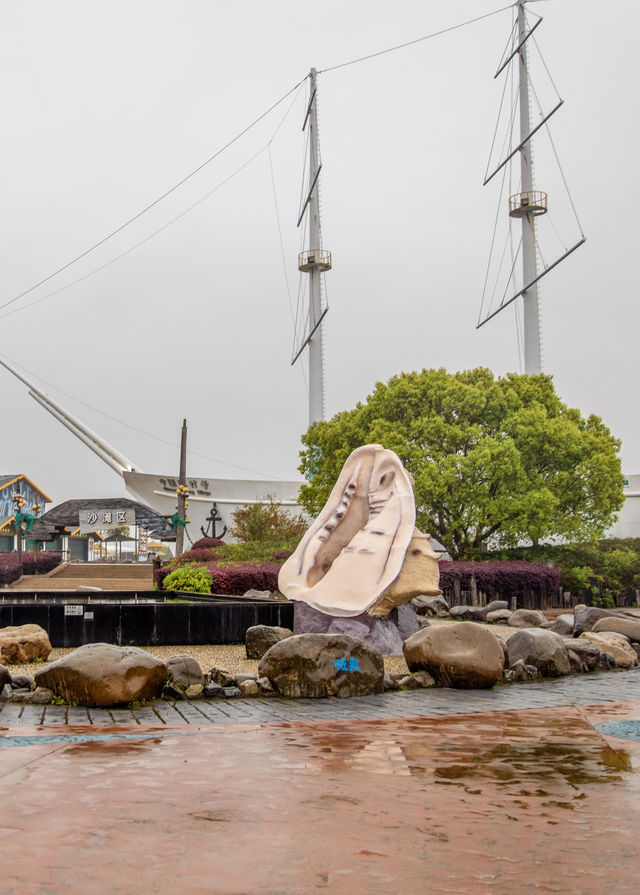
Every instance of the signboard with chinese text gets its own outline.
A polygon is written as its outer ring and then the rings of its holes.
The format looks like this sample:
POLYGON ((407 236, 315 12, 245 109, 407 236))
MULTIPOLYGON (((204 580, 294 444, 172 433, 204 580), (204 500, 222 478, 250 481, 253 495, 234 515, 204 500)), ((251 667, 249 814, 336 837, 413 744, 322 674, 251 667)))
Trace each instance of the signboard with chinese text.
POLYGON ((121 527, 135 525, 135 508, 123 508, 113 507, 111 508, 99 508, 79 511, 79 519, 80 533, 83 534, 101 530, 121 527))

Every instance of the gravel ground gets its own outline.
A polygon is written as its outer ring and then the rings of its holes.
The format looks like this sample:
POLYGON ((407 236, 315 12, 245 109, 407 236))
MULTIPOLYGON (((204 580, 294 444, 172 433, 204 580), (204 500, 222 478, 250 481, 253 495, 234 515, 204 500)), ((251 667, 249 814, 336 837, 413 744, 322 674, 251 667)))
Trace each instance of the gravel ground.
MULTIPOLYGON (((246 658, 244 645, 219 645, 147 646, 145 650, 163 660, 179 654, 188 654, 196 659, 205 673, 215 666, 226 670, 231 673, 257 673, 258 661, 246 658)), ((403 656, 384 657, 385 669, 391 673, 409 673, 403 656)), ((33 677, 37 670, 43 668, 47 663, 11 665, 6 666, 12 675, 25 674, 33 677)), ((504 625, 492 625, 491 630, 506 639, 513 635, 518 629, 504 625)), ((49 663, 72 652, 72 648, 54 648, 49 657, 49 663)), ((432 618, 429 623, 436 625, 451 624, 451 620, 432 618)))
MULTIPOLYGON (((163 660, 179 654, 187 654, 196 659, 205 673, 215 666, 231 673, 257 673, 258 661, 246 658, 244 645, 185 645, 183 646, 153 646, 143 647, 146 651, 163 660)), ((24 674, 33 677, 38 670, 47 666, 48 662, 6 666, 12 675, 24 674)), ((384 657, 385 667, 390 673, 409 673, 403 656, 384 657)), ((72 648, 54 648, 49 657, 49 663, 72 652, 72 648)))

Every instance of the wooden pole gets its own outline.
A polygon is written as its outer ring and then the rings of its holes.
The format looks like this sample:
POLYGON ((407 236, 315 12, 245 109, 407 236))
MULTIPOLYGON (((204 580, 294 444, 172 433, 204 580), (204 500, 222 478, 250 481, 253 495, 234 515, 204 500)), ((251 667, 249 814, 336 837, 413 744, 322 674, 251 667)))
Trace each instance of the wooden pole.
MULTIPOLYGON (((181 433, 180 464, 179 481, 179 485, 186 486, 186 456, 187 434, 187 422, 184 418, 181 433)), ((184 540, 185 526, 178 524, 176 532, 176 556, 180 556, 184 551, 184 540)), ((177 508, 178 515, 182 519, 186 518, 185 504, 186 500, 186 496, 182 493, 178 495, 177 508)))

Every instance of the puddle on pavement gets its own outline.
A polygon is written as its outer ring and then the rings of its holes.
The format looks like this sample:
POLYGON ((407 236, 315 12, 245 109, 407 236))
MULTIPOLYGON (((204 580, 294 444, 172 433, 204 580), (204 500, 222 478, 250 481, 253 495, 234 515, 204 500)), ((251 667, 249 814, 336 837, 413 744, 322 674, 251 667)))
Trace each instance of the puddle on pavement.
POLYGON ((374 774, 420 777, 436 785, 460 787, 469 795, 480 794, 483 783, 496 784, 516 798, 548 798, 554 790, 562 789, 569 798, 557 806, 571 807, 584 786, 620 783, 633 769, 630 754, 623 748, 612 748, 579 714, 558 716, 554 710, 544 710, 537 714, 532 712, 485 715, 480 719, 414 719, 407 721, 362 722, 346 728, 339 724, 308 725, 286 734, 287 745, 307 746, 305 771, 322 773, 344 769, 374 774))

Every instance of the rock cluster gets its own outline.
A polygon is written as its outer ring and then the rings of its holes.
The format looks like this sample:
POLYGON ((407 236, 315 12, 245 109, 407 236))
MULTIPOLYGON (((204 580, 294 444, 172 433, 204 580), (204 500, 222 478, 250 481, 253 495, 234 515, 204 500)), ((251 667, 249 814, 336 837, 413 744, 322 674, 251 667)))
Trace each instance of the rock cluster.
MULTIPOLYGON (((640 618, 590 607, 577 607, 575 613, 560 616, 551 624, 542 613, 522 609, 512 613, 504 605, 489 604, 487 607, 454 607, 449 611, 442 597, 421 596, 414 601, 424 626, 404 639, 403 651, 410 674, 390 674, 385 672, 382 654, 370 645, 347 634, 332 632, 294 634, 287 629, 262 626, 247 629, 247 655, 261 655, 257 674, 232 674, 214 666, 206 674, 191 655, 175 655, 163 663, 141 648, 91 644, 41 668, 33 678, 20 674, 12 676, 4 665, 0 664, 0 698, 17 703, 46 704, 55 700, 88 706, 118 706, 162 697, 172 700, 282 696, 307 698, 363 696, 388 690, 440 687, 489 688, 499 682, 533 681, 540 678, 636 666, 640 659, 640 618), (427 618, 465 608, 473 609, 470 621, 429 624, 427 618), (507 613, 512 632, 505 639, 493 631, 490 624, 507 613)), ((44 631, 19 631, 13 640, 23 651, 9 652, 11 656, 24 655, 24 645, 38 642, 46 646, 48 638, 44 631)))

